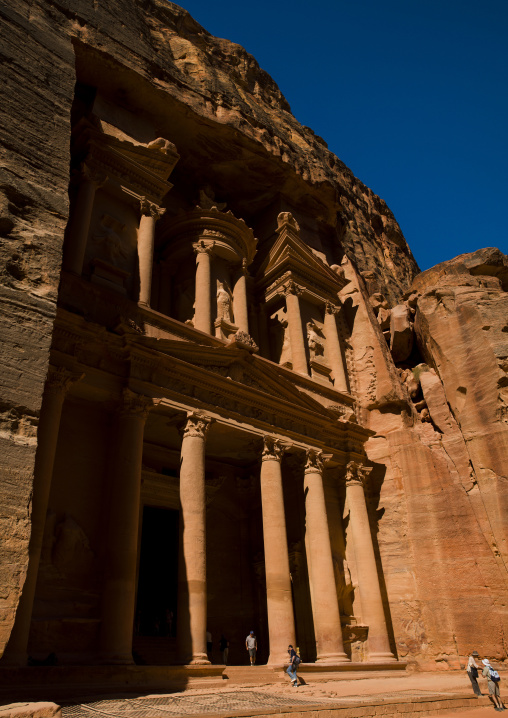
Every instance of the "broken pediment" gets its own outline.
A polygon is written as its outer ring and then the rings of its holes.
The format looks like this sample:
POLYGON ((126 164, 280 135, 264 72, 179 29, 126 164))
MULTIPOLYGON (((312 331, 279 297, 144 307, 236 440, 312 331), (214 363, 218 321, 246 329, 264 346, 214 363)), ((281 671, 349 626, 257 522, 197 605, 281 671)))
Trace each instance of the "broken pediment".
POLYGON ((281 212, 278 217, 277 238, 268 252, 257 273, 257 285, 264 292, 265 300, 269 301, 281 291, 283 285, 288 281, 292 280, 302 287, 304 293, 313 296, 314 301, 336 301, 338 293, 347 283, 343 275, 334 270, 318 257, 311 250, 300 238, 300 233, 298 224, 290 212, 281 212))
POLYGON ((174 145, 164 138, 159 138, 147 144, 138 143, 129 139, 123 133, 106 131, 100 122, 97 127, 90 120, 82 119, 75 127, 72 140, 72 155, 78 157, 106 175, 109 181, 136 199, 146 197, 149 201, 159 204, 173 185, 167 180, 178 161, 179 156, 174 145))

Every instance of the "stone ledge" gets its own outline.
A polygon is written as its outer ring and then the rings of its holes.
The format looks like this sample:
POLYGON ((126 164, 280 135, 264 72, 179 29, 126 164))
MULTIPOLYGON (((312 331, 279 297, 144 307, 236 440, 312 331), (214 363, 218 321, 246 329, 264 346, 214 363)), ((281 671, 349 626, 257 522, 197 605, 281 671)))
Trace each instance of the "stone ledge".
POLYGON ((29 702, 25 703, 16 703, 0 706, 0 718, 61 718, 61 709, 59 705, 51 702, 29 702))

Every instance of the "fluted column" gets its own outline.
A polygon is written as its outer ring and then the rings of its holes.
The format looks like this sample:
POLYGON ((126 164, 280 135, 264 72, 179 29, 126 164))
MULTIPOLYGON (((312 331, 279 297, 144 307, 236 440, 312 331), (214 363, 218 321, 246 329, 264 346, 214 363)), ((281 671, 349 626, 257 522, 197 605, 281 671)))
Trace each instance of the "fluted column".
POLYGON ((211 335, 212 331, 211 274, 211 261, 214 243, 207 243, 203 239, 192 245, 196 254, 196 263, 195 306, 194 327, 211 335))
POLYGON ((209 664, 206 647, 207 613, 206 562, 206 506, 205 483, 205 445, 207 433, 212 420, 196 412, 189 412, 183 433, 180 470, 180 546, 178 588, 178 625, 177 636, 179 661, 185 664, 209 664))
POLYGON ((108 475, 109 495, 106 536, 103 561, 104 577, 101 624, 101 659, 103 663, 132 664, 132 644, 136 590, 136 573, 139 525, 141 480, 144 428, 149 411, 153 404, 152 399, 124 388, 122 401, 116 414, 116 423, 108 475))
POLYGON ((60 424, 62 409, 66 393, 72 384, 82 377, 61 367, 57 368, 50 367, 43 395, 37 437, 37 446, 34 467, 33 494, 31 516, 31 530, 27 573, 16 613, 15 623, 2 660, 4 664, 19 665, 26 665, 28 641, 45 525, 60 424))
POLYGON ((88 238, 96 190, 102 186, 107 180, 107 176, 102 172, 83 163, 77 176, 79 180, 79 186, 69 225, 66 232, 66 240, 63 265, 66 270, 81 277, 88 238))
POLYGON ((286 302, 287 317, 292 359, 292 367, 294 371, 307 375, 309 374, 301 316, 299 300, 302 290, 294 281, 290 280, 283 288, 286 302))
POLYGON ((349 509, 351 530, 362 609, 362 621, 369 626, 368 639, 369 661, 396 661, 391 651, 387 628, 371 531, 364 491, 364 482, 369 474, 371 469, 350 460, 346 470, 346 498, 349 509))
POLYGON ((336 316, 340 310, 340 307, 327 301, 325 309, 324 324, 324 331, 326 339, 326 348, 329 358, 332 371, 332 377, 334 381, 334 386, 338 391, 349 392, 348 388, 347 373, 340 344, 336 321, 336 316))
POLYGON ((294 619, 284 505, 281 468, 281 460, 285 449, 279 441, 271 437, 264 437, 264 447, 261 468, 261 488, 267 600, 267 609, 270 647, 269 663, 282 664, 287 658, 287 648, 289 644, 296 645, 294 619))
POLYGON ((305 476, 304 480, 307 544, 311 568, 310 575, 313 619, 316 639, 317 661, 335 663, 350 661, 344 651, 340 618, 328 524, 322 474, 323 468, 323 457, 321 451, 311 449, 306 452, 305 476))
POLYGON ((138 250, 139 272, 140 285, 139 290, 139 304, 145 306, 150 306, 153 265, 153 257, 156 221, 165 213, 165 209, 159 207, 153 203, 149 202, 146 198, 142 198, 140 202, 141 216, 139 225, 137 246, 138 250))
POLYGON ((246 260, 243 260, 242 266, 234 286, 233 295, 234 320, 240 331, 249 334, 248 304, 247 297, 247 273, 246 260))

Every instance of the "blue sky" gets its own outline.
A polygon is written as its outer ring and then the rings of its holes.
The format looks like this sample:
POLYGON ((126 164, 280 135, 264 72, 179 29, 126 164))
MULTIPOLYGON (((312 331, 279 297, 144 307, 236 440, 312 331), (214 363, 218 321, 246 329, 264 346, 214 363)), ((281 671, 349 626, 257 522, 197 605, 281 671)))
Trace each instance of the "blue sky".
POLYGON ((507 182, 508 140, 508 0, 347 0, 291 0, 258 0, 246 4, 235 0, 186 0, 180 4, 211 33, 243 45, 279 85, 297 119, 323 137, 331 149, 367 185, 386 201, 399 223, 422 270, 460 254, 486 246, 496 246, 508 253, 507 182))

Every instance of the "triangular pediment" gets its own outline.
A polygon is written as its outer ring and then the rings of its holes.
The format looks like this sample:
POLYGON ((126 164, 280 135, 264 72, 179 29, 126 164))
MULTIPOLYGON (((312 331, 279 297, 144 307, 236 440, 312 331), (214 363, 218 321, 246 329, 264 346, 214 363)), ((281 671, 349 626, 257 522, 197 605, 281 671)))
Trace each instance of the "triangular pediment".
MULTIPOLYGON (((250 397, 264 395, 265 401, 284 403, 300 410, 316 412, 335 419, 333 413, 328 411, 323 405, 299 389, 285 376, 287 372, 271 362, 239 348, 223 347, 205 347, 175 340, 140 337, 135 341, 148 349, 152 349, 181 363, 180 371, 187 375, 195 373, 196 381, 199 381, 199 374, 213 379, 217 391, 230 391, 232 387, 239 389, 247 389, 250 397)), ((177 365, 173 365, 176 374, 180 373, 177 365)))
POLYGON ((298 226, 292 218, 289 220, 281 221, 277 233, 277 239, 269 250, 257 273, 258 286, 266 288, 273 284, 292 278, 304 287, 312 288, 313 291, 320 290, 325 298, 335 298, 337 294, 347 283, 342 274, 334 270, 319 257, 300 239, 298 226))

